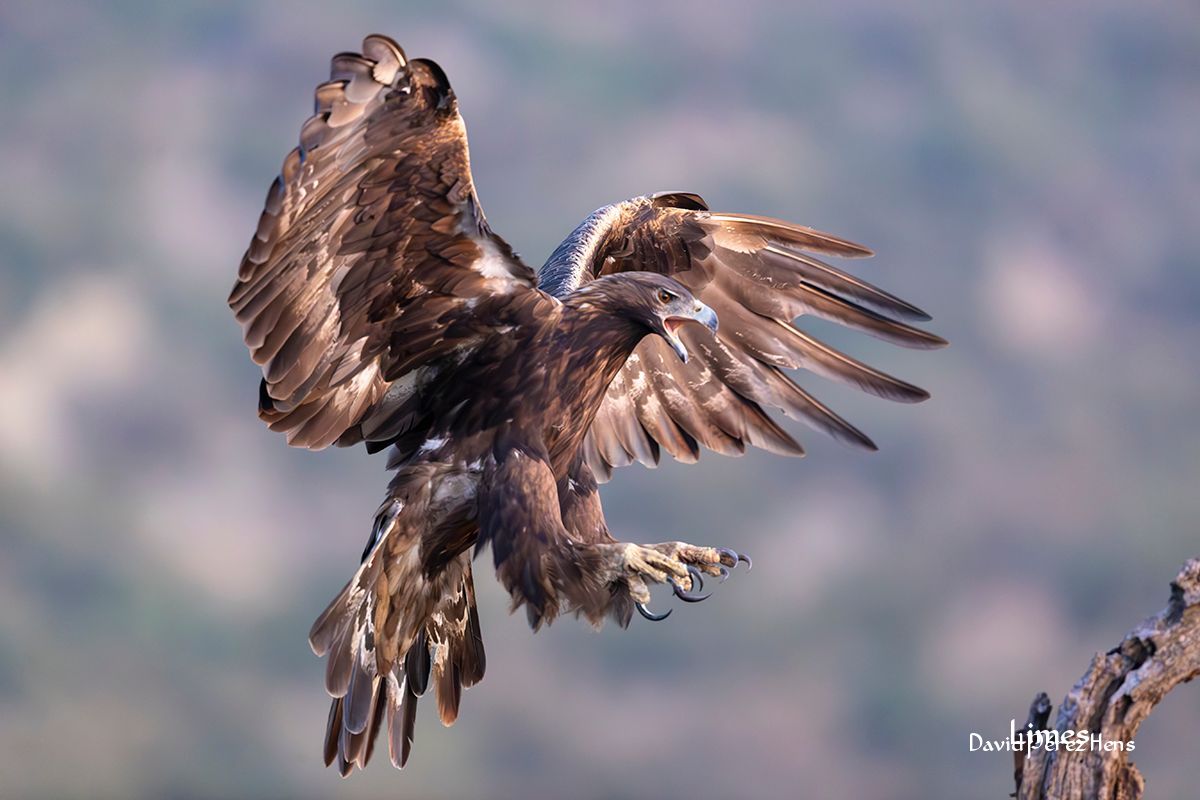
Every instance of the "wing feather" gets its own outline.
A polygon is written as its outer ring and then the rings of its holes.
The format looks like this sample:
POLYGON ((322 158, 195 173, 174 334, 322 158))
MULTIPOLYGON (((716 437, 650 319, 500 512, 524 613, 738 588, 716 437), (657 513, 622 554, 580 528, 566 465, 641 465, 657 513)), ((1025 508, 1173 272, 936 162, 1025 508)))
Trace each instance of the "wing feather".
POLYGON ((635 270, 653 271, 675 277, 717 312, 721 325, 716 335, 692 325, 680 332, 693 357, 685 366, 657 336, 643 341, 610 386, 584 443, 584 456, 598 477, 605 480, 614 468, 635 461, 653 466, 663 450, 682 461, 696 461, 701 447, 736 456, 748 445, 787 455, 803 455, 803 448, 764 411, 772 407, 852 446, 875 450, 872 440, 794 382, 789 372, 802 369, 897 402, 918 402, 929 397, 925 391, 835 349, 793 323, 800 316, 815 316, 911 349, 944 347, 945 340, 910 323, 929 319, 929 315, 911 303, 820 260, 813 253, 854 258, 872 255, 867 247, 816 230, 765 217, 710 212, 699 195, 666 192, 598 209, 564 242, 539 273, 539 286, 560 298, 599 275, 635 270))
POLYGON ((490 335, 489 312, 511 295, 532 291, 534 275, 488 227, 476 197, 470 173, 466 134, 452 90, 441 69, 430 60, 409 60, 394 40, 372 35, 363 42, 362 53, 340 53, 331 60, 330 79, 314 89, 314 114, 301 126, 299 146, 291 151, 267 194, 264 209, 228 300, 254 360, 264 370, 259 415, 293 445, 319 449, 333 443, 352 444, 369 437, 361 423, 404 418, 389 387, 420 367, 436 371, 453 349, 490 335))

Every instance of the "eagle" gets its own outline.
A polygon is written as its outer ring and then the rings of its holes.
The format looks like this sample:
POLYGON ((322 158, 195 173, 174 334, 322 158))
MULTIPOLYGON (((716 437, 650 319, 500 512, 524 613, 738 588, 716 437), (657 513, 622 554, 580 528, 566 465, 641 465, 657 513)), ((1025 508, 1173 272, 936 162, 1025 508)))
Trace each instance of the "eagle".
POLYGON ((293 446, 311 449, 362 444, 372 453, 387 449, 392 478, 354 575, 311 627, 309 643, 326 662, 324 686, 331 698, 323 758, 344 776, 367 764, 382 730, 397 769, 409 760, 418 700, 432 684, 440 720, 450 726, 458 715, 462 691, 483 679, 485 656, 472 576, 473 557, 489 545, 497 577, 535 630, 564 614, 628 626, 635 610, 652 621, 666 617, 648 607, 651 585, 667 583, 684 602, 702 600, 703 575, 724 579, 746 557, 733 549, 680 542, 637 544, 617 540, 605 522, 597 486, 616 468, 636 461, 654 467, 663 455, 694 463, 703 449, 736 456, 749 446, 800 457, 802 446, 767 411, 774 408, 857 448, 876 449, 868 437, 794 382, 792 370, 806 370, 897 402, 921 402, 928 393, 834 349, 793 324, 802 315, 816 316, 906 347, 936 348, 946 341, 910 323, 930 320, 919 308, 818 258, 862 258, 872 251, 851 241, 777 219, 712 211, 698 194, 671 190, 606 205, 587 216, 535 272, 488 225, 472 182, 464 123, 445 72, 430 59, 410 59, 390 37, 370 35, 359 52, 334 55, 329 79, 315 88, 315 107, 273 183, 228 301, 254 362, 262 368, 257 414, 293 446))

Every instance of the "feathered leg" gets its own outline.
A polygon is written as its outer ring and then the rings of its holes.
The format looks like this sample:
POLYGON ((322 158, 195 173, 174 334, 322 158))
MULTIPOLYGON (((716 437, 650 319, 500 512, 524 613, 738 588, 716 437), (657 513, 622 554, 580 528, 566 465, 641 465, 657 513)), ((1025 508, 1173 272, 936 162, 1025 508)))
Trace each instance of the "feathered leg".
POLYGON ((570 537, 561 520, 557 491, 552 471, 543 454, 535 448, 514 447, 502 451, 491 459, 485 468, 479 491, 479 545, 491 543, 498 578, 513 596, 513 610, 524 604, 531 627, 536 629, 565 609, 600 607, 607 592, 598 578, 600 563, 595 553, 570 537))
POLYGON ((513 596, 514 608, 524 604, 533 628, 565 611, 576 611, 596 624, 607 615, 627 626, 634 608, 640 608, 646 617, 650 583, 671 583, 678 598, 692 602, 704 598, 693 593, 701 588, 701 573, 723 577, 741 560, 749 560, 729 549, 696 546, 681 542, 641 545, 614 541, 604 522, 595 483, 580 461, 562 486, 555 482, 551 468, 535 448, 507 450, 485 470, 479 501, 480 541, 492 544, 498 577, 513 596))
MULTIPOLYGON (((609 604, 603 611, 623 627, 628 625, 635 608, 648 619, 664 619, 671 611, 656 616, 646 608, 650 598, 648 583, 671 583, 678 597, 691 603, 706 597, 693 594, 703 588, 700 572, 725 579, 740 560, 749 563, 749 557, 724 548, 701 547, 681 542, 640 545, 618 542, 611 536, 604 517, 597 483, 587 463, 581 456, 558 486, 562 519, 572 538, 594 546, 603 556, 602 574, 609 586, 609 604)), ((598 609, 582 609, 593 622, 597 621, 598 609)))

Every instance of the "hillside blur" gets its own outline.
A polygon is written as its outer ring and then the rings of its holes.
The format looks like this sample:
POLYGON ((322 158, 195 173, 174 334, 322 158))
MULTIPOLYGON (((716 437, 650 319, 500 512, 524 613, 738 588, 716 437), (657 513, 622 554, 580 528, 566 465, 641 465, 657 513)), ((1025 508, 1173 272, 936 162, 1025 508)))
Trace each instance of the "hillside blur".
MULTIPOLYGON (((1092 1, 971 3, 855 0, 824 11, 789 3, 425 4, 3 3, 0 12, 0 514, 0 797, 716 797, 997 798, 1012 790, 1010 756, 968 752, 969 732, 1000 739, 1043 688, 1058 702, 1092 657, 1162 605, 1179 564, 1200 552, 1200 313, 1200 12, 1193 4, 1092 1), (870 457, 801 430, 810 457, 791 461, 763 454, 624 471, 604 490, 609 522, 622 539, 730 544, 757 558, 702 606, 678 608, 668 623, 595 631, 568 620, 533 638, 480 563, 481 609, 490 665, 450 731, 423 709, 410 768, 395 774, 385 756, 346 783, 319 763, 326 708, 319 663, 306 646, 307 626, 352 571, 386 481, 383 460, 357 451, 294 452, 255 419, 257 376, 224 301, 270 182, 295 138, 331 56, 376 31, 393 35, 411 55, 437 59, 453 81, 470 131, 475 178, 491 224, 535 265, 595 206, 650 190, 699 191, 713 207, 789 218, 870 244, 880 255, 852 268, 930 311, 950 350, 913 353, 816 325, 839 345, 933 391, 924 406, 894 406, 805 375, 805 384, 877 439, 882 451, 870 457)), ((1135 751, 1153 797, 1195 796, 1200 689, 1183 686, 1145 726, 1135 751)))

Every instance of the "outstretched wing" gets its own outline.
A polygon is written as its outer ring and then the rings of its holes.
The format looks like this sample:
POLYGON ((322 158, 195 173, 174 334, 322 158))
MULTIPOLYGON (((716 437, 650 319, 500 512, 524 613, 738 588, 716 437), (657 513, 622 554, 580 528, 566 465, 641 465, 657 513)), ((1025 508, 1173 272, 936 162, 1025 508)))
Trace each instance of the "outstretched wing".
POLYGON ((699 195, 665 193, 604 207, 591 215, 559 248, 539 273, 539 288, 561 298, 594 277, 635 269, 672 275, 717 312, 721 326, 715 335, 698 325, 686 326, 680 333, 693 357, 684 365, 660 337, 646 337, 610 386, 585 442, 585 456, 598 477, 606 478, 614 467, 637 461, 654 466, 662 448, 681 461, 696 461, 701 446, 726 454, 740 454, 748 444, 782 454, 801 455, 803 448, 763 410, 773 407, 853 445, 874 450, 872 440, 793 382, 785 370, 802 368, 895 401, 915 402, 928 398, 925 391, 845 355, 792 325, 799 315, 817 316, 907 347, 928 348, 943 346, 946 341, 903 321, 930 319, 922 310, 812 256, 812 252, 852 258, 872 255, 867 248, 815 230, 764 217, 710 212, 699 195))
POLYGON ((362 54, 342 53, 332 59, 331 80, 316 87, 315 112, 302 126, 299 146, 290 152, 269 192, 256 233, 244 257, 229 302, 243 328, 245 342, 263 371, 259 413, 272 429, 287 433, 289 444, 318 449, 333 443, 384 442, 402 432, 414 393, 448 362, 449 354, 486 334, 498 308, 518 295, 529 297, 534 275, 488 227, 472 186, 465 128, 445 74, 433 61, 408 60, 395 41, 375 34, 364 41, 362 54))

